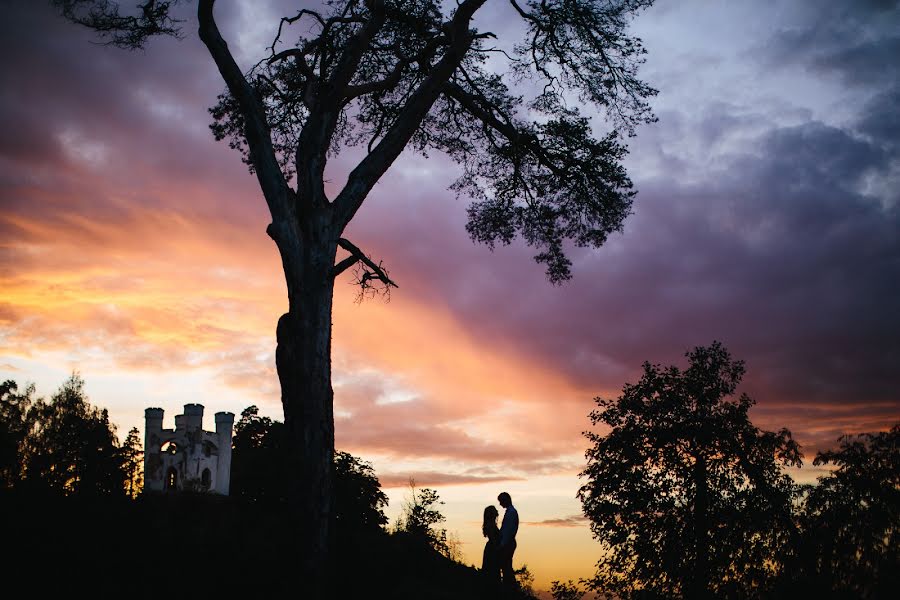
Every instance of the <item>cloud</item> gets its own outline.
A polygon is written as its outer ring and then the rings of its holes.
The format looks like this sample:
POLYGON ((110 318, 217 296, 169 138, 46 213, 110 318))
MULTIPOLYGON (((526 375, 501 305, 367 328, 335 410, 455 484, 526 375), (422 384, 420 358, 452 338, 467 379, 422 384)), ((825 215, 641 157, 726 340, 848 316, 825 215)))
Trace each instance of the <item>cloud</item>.
POLYGON ((897 34, 900 16, 896 2, 837 2, 824 6, 816 2, 797 3, 794 9, 803 13, 803 18, 797 20, 802 24, 778 30, 761 50, 768 59, 767 65, 775 67, 799 63, 822 74, 839 76, 845 83, 856 86, 865 86, 877 82, 894 82, 900 72, 894 58, 900 51, 900 38, 897 34))
POLYGON ((550 519, 539 521, 526 522, 523 524, 544 527, 561 527, 565 528, 576 527, 583 527, 590 523, 588 519, 582 515, 571 515, 566 517, 550 519))
POLYGON ((465 485, 511 481, 519 481, 524 478, 518 477, 486 476, 482 477, 471 475, 430 471, 413 471, 403 472, 385 471, 378 474, 379 481, 383 488, 407 488, 412 479, 418 488, 427 487, 443 487, 457 485, 465 485))

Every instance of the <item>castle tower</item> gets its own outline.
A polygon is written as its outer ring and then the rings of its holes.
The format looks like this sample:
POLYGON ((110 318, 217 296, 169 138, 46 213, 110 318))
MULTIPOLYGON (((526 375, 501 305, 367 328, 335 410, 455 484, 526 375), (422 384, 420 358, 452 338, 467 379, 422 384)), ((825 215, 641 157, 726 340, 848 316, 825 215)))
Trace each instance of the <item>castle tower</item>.
POLYGON ((222 495, 228 495, 230 486, 230 474, 232 447, 233 426, 235 414, 229 412, 217 412, 215 416, 216 434, 219 441, 219 453, 217 466, 218 468, 216 479, 216 492, 222 495))
POLYGON ((216 432, 204 431, 202 425, 204 407, 199 404, 185 404, 183 414, 175 416, 175 429, 164 429, 162 425, 164 410, 157 408, 145 409, 145 451, 144 468, 145 490, 149 492, 206 492, 228 495, 230 484, 231 450, 234 417, 234 413, 220 412, 215 414, 216 432))
POLYGON ((144 458, 144 490, 149 491, 162 491, 163 475, 161 471, 160 451, 164 410, 160 408, 146 408, 145 413, 145 435, 144 458))

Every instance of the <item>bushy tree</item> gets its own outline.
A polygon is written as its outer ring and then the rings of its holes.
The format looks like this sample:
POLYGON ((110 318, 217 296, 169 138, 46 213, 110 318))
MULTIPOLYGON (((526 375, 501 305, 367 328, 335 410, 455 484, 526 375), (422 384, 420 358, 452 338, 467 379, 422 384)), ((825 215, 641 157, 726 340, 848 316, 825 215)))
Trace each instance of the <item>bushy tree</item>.
POLYGON ((584 597, 584 592, 578 584, 570 580, 566 582, 555 581, 551 582, 551 587, 550 592, 553 600, 580 600, 584 597))
POLYGON ((581 475, 588 480, 577 492, 594 535, 604 546, 604 556, 589 586, 606 597, 737 598, 764 596, 779 574, 793 535, 792 506, 797 487, 781 467, 802 464, 799 448, 787 430, 764 432, 753 425, 747 413, 754 403, 746 394, 733 397, 745 370, 743 362, 733 360, 727 350, 718 342, 687 352, 688 368, 643 364, 643 375, 636 384, 626 384, 617 400, 596 398, 599 408, 590 414, 592 425, 602 425, 606 431, 585 433, 592 445, 587 451, 587 466, 581 475))
MULTIPOLYGON (((473 198, 467 228, 474 241, 507 244, 519 235, 534 248, 552 283, 571 277, 571 263, 564 250, 566 240, 583 247, 600 247, 629 214, 634 191, 622 163, 626 150, 622 139, 639 124, 654 120, 646 100, 656 92, 636 77, 644 52, 641 41, 626 34, 633 14, 653 3, 647 0, 510 0, 504 25, 517 20, 521 29, 510 28, 519 44, 494 44, 495 33, 475 28, 474 19, 487 0, 329 0, 321 10, 303 8, 273 25, 274 39, 260 61, 246 71, 237 64, 214 19, 214 0, 198 0, 199 35, 228 88, 212 110, 214 135, 240 151, 257 180, 273 219, 266 230, 280 251, 289 303, 277 326, 276 365, 281 386, 289 461, 286 472, 302 525, 297 540, 302 543, 304 576, 314 597, 328 548, 334 433, 331 358, 333 285, 336 277, 351 269, 362 293, 397 286, 384 268, 343 235, 374 186, 405 148, 440 151, 462 166, 462 175, 453 188, 473 198), (364 147, 363 156, 331 198, 326 193, 325 176, 328 159, 350 145, 364 147), (580 114, 575 98, 609 116, 610 131, 595 135, 588 116, 580 114)), ((52 0, 67 18, 95 29, 109 44, 136 49, 154 35, 180 35, 181 20, 173 13, 180 0, 144 0, 124 9, 113 0, 52 0)))
POLYGON ((26 441, 26 478, 29 483, 67 494, 92 495, 121 495, 125 493, 125 486, 122 457, 115 431, 115 426, 110 422, 107 410, 94 407, 90 404, 84 390, 84 381, 77 373, 73 373, 47 403, 42 399, 36 400, 29 411, 34 426, 26 441))
POLYGON ((334 517, 338 530, 380 530, 389 522, 383 510, 388 504, 388 498, 382 490, 372 465, 346 452, 336 451, 334 461, 335 494, 334 499, 334 517))
POLYGON ((834 465, 834 470, 818 479, 818 484, 809 487, 802 506, 801 521, 803 528, 802 565, 805 571, 801 580, 804 586, 822 586, 821 592, 856 598, 885 598, 895 595, 900 586, 900 423, 888 431, 840 437, 838 449, 817 453, 814 465, 834 465))
POLYGON ((35 389, 33 384, 26 387, 23 393, 19 393, 16 381, 6 380, 0 386, 0 489, 7 489, 15 487, 24 477, 25 459, 24 451, 25 443, 31 429, 30 410, 34 401, 33 397, 35 389))
POLYGON ((409 483, 409 489, 398 524, 397 529, 415 539, 421 541, 440 553, 445 555, 449 554, 449 548, 447 544, 447 530, 437 526, 446 521, 446 517, 441 513, 439 507, 444 504, 436 490, 429 488, 417 488, 415 481, 411 479, 409 483))
MULTIPOLYGON (((235 433, 233 437, 231 495, 256 502, 284 502, 288 498, 286 477, 285 430, 282 422, 260 415, 258 407, 250 406, 242 411, 241 416, 235 426, 235 433)), ((345 537, 354 537, 360 532, 380 529, 388 522, 384 510, 388 503, 388 498, 381 489, 379 480, 370 464, 346 452, 337 451, 334 455, 333 466, 334 488, 333 517, 339 530, 345 537)))
POLYGON ((230 495, 255 501, 283 501, 287 499, 287 459, 285 451, 285 435, 283 423, 275 421, 268 417, 260 417, 257 406, 251 406, 243 410, 234 428, 230 495))

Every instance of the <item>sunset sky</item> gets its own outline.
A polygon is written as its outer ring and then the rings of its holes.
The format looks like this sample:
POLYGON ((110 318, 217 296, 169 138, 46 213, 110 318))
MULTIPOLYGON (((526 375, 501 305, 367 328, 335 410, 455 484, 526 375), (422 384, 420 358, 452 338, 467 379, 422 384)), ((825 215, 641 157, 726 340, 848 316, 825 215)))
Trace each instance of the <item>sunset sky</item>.
MULTIPOLYGON (((357 303, 349 273, 336 283, 333 354, 337 447, 370 461, 391 498, 391 519, 399 513, 409 478, 439 491, 449 531, 459 537, 467 563, 481 564, 481 509, 509 490, 522 518, 516 567, 526 562, 540 588, 555 580, 589 576, 599 555, 576 499, 594 396, 613 397, 639 377, 642 362, 683 365, 686 350, 718 340, 748 367, 742 389, 759 403, 750 414, 760 428, 789 428, 803 448, 808 466, 794 473, 801 481, 815 480, 812 457, 843 434, 883 429, 900 420, 900 11, 898 1, 878 0, 660 0, 632 23, 649 51, 640 75, 660 93, 651 103, 660 122, 637 129, 626 163, 638 193, 632 215, 602 249, 573 251, 573 281, 553 287, 524 243, 491 250, 470 241, 464 228, 468 201, 448 190, 460 169, 441 155, 404 154, 375 188, 347 232, 347 238, 387 265, 399 287, 389 299, 357 303)), ((134 53, 92 44, 91 33, 64 22, 43 1, 3 0, 0 24, 0 324, 0 378, 36 383, 38 395, 50 396, 74 369, 83 375, 92 404, 108 408, 122 438, 133 425, 142 429, 144 408, 163 407, 168 428, 186 402, 206 405, 206 429, 213 429, 212 413, 258 405, 264 415, 282 419, 274 362, 275 322, 288 306, 278 253, 264 231, 270 219, 255 180, 227 144, 214 142, 207 110, 224 87, 188 13, 184 40, 160 39, 134 53)), ((292 2, 217 2, 218 24, 243 68, 257 62, 292 2)), ((502 34, 513 9, 493 0, 475 24, 502 34)), ((358 150, 332 160, 330 192, 339 190, 358 150)))

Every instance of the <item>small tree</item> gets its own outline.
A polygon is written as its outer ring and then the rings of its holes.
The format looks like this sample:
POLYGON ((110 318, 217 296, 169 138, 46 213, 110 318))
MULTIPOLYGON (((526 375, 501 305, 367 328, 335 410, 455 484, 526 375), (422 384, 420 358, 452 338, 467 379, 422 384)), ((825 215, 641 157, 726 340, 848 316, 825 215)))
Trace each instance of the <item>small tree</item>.
POLYGON ((528 568, 526 564, 523 564, 521 568, 515 570, 514 573, 518 589, 525 598, 537 598, 533 587, 534 583, 534 575, 528 568))
POLYGON ((398 529, 415 539, 423 542, 445 556, 449 554, 446 529, 439 529, 435 527, 447 519, 439 510, 439 506, 443 504, 436 490, 428 488, 417 489, 414 479, 409 480, 409 493, 405 501, 398 529))
POLYGON ((553 600, 580 600, 584 597, 584 592, 579 585, 570 580, 566 582, 555 581, 551 582, 551 587, 550 592, 553 600))
POLYGON ((93 407, 89 402, 84 390, 84 380, 74 372, 52 397, 49 403, 39 399, 30 407, 29 416, 35 424, 26 441, 26 477, 29 482, 66 494, 93 495, 124 495, 125 485, 122 456, 115 433, 115 426, 110 423, 107 410, 93 407))
POLYGON ((285 480, 287 460, 285 452, 284 428, 283 424, 268 417, 260 417, 258 408, 254 405, 243 410, 234 428, 230 495, 255 501, 284 501, 287 497, 287 484, 285 480))
POLYGON ((802 565, 806 568, 802 578, 804 586, 814 583, 843 596, 859 598, 880 598, 895 595, 900 584, 900 423, 886 431, 839 438, 839 449, 817 453, 814 465, 834 464, 837 469, 819 479, 817 485, 809 487, 802 507, 801 520, 803 527, 802 565))
POLYGON ((346 452, 336 451, 334 461, 335 494, 334 499, 334 516, 338 531, 348 530, 352 533, 362 530, 380 530, 389 522, 383 510, 388 504, 388 499, 385 493, 381 490, 380 483, 371 464, 364 461, 346 452))
POLYGON ((125 492, 128 497, 135 498, 140 494, 143 488, 143 445, 139 431, 135 426, 128 433, 121 449, 125 482, 125 492))
POLYGON ((653 594, 668 598, 752 597, 764 595, 779 573, 792 533, 792 502, 797 488, 781 466, 801 464, 801 454, 789 431, 765 432, 752 425, 747 412, 754 403, 746 394, 731 399, 744 373, 743 361, 733 361, 725 348, 718 342, 689 351, 687 370, 644 363, 642 378, 635 384, 626 384, 618 400, 595 399, 600 408, 590 413, 591 423, 608 427, 607 433, 585 433, 592 445, 587 451, 588 465, 581 475, 588 480, 577 492, 594 536, 604 545, 605 555, 588 586, 607 597, 633 598, 653 594))

